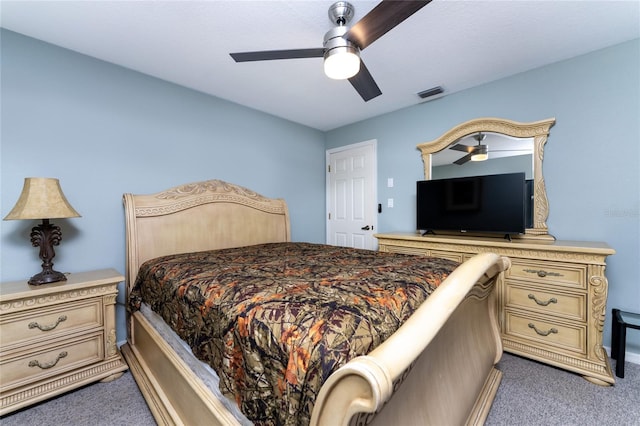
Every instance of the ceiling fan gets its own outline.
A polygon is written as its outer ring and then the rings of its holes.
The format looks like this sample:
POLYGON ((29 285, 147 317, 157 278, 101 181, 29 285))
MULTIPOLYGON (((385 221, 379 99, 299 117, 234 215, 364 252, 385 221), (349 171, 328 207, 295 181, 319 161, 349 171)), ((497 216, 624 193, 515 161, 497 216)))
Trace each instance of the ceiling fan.
MULTIPOLYGON (((450 149, 468 153, 452 163, 462 165, 470 161, 483 161, 488 159, 489 155, 489 146, 481 143, 486 139, 486 135, 480 132, 472 137, 477 141, 477 145, 473 145, 471 146, 459 143, 450 147, 450 149)), ((493 150, 490 152, 504 152, 511 151, 515 152, 519 151, 526 152, 531 152, 531 150, 525 149, 511 149, 509 150, 493 150)))
POLYGON ((488 146, 480 143, 486 138, 485 134, 479 132, 478 134, 473 137, 479 144, 472 146, 461 144, 457 144, 450 147, 450 149, 465 152, 468 154, 453 162, 455 164, 461 165, 471 160, 474 161, 482 161, 488 159, 488 146))
POLYGON ((237 62, 263 61, 270 60, 324 57, 325 74, 331 78, 338 79, 348 79, 365 102, 377 97, 382 93, 378 86, 360 57, 360 52, 389 31, 401 23, 410 16, 428 4, 432 0, 410 0, 406 1, 384 0, 350 28, 346 27, 354 15, 354 8, 349 2, 339 1, 333 4, 328 10, 329 18, 336 26, 332 28, 325 34, 323 46, 319 48, 261 51, 231 53, 230 56, 237 62))

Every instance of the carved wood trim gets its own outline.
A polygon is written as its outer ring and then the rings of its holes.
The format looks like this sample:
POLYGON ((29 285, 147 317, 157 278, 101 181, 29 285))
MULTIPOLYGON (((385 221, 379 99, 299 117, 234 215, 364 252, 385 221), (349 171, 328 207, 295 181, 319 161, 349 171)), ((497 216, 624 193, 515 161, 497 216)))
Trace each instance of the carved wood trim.
MULTIPOLYGON (((539 249, 527 249, 518 247, 514 248, 495 246, 485 246, 469 244, 456 244, 455 247, 456 252, 473 254, 482 253, 494 253, 512 258, 551 260, 566 262, 595 264, 604 265, 605 261, 606 255, 576 252, 566 252, 554 251, 552 247, 545 250, 544 245, 539 249)), ((393 250, 400 252, 411 253, 415 250, 406 250, 407 248, 423 250, 427 249, 434 250, 451 251, 453 244, 422 241, 401 240, 401 241, 388 240, 383 237, 379 238, 379 251, 391 251, 388 247, 397 247, 401 250, 393 250)))
POLYGON ((19 387, 17 391, 8 391, 1 396, 0 401, 0 411, 15 405, 27 403, 36 395, 53 394, 64 389, 68 390, 74 386, 85 384, 88 378, 100 378, 110 374, 125 371, 128 367, 120 355, 116 358, 104 361, 79 370, 74 371, 69 374, 63 375, 51 381, 46 381, 35 386, 19 387))
POLYGON ((241 186, 218 180, 205 181, 181 185, 153 195, 150 207, 142 199, 136 202, 135 217, 149 217, 169 214, 205 204, 218 202, 242 204, 266 212, 284 215, 286 208, 283 201, 278 199, 270 199, 241 186), (160 200, 166 200, 167 204, 161 204, 160 200))
POLYGON ((0 304, 0 312, 7 313, 17 310, 34 307, 53 304, 68 300, 81 299, 98 295, 110 295, 114 303, 117 292, 117 284, 107 284, 84 289, 66 291, 49 295, 22 298, 10 301, 0 304))
POLYGON ((598 265, 589 265, 588 271, 589 277, 589 285, 592 290, 591 316, 589 329, 593 335, 588 336, 589 340, 589 356, 603 361, 606 356, 601 343, 604 328, 606 307, 608 292, 608 282, 604 274, 604 266, 598 265))
POLYGON ((118 355, 117 345, 116 330, 112 328, 112 329, 108 330, 107 335, 106 333, 106 338, 107 348, 106 346, 107 358, 109 358, 118 355))
POLYGON ((569 366, 574 367, 574 371, 587 375, 594 372, 600 379, 613 384, 614 380, 610 377, 610 373, 604 365, 600 363, 591 362, 585 359, 573 357, 558 353, 549 351, 542 348, 536 347, 513 340, 503 338, 503 346, 507 349, 511 349, 513 352, 521 354, 529 354, 536 358, 555 361, 562 364, 564 368, 569 366))

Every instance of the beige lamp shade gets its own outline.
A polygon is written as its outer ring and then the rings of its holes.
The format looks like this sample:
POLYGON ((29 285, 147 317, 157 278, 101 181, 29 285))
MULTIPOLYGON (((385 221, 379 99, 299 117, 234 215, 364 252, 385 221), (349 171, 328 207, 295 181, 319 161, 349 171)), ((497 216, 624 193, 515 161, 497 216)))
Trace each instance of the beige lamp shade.
POLYGON ((25 178, 22 192, 16 204, 3 220, 33 219, 46 219, 63 218, 80 217, 80 214, 70 205, 62 191, 60 185, 59 180, 54 178, 25 178))

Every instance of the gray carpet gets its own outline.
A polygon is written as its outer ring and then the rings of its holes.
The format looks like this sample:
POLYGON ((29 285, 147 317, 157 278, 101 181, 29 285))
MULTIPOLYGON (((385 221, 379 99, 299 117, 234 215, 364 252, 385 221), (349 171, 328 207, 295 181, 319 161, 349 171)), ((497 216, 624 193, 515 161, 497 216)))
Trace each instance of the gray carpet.
POLYGON ((10 414, 0 418, 0 426, 26 425, 33 426, 69 426, 73 425, 92 426, 155 426, 156 424, 130 372, 127 371, 123 376, 116 380, 106 383, 98 382, 68 393, 10 414))
MULTIPOLYGON (((614 387, 601 387, 588 382, 577 375, 505 353, 498 367, 503 373, 503 380, 485 425, 578 425, 582 426, 595 425, 640 425, 640 365, 626 362, 624 379, 618 379, 614 387)), ((1 426, 25 425, 52 426, 66 425, 113 426, 120 425, 153 426, 155 423, 131 375, 128 371, 119 379, 109 383, 97 383, 9 415, 0 419, 1 426)))
MULTIPOLYGON (((485 425, 541 425, 584 426, 597 425, 640 426, 640 365, 627 362, 625 366, 625 379, 616 378, 616 386, 604 387, 592 384, 576 374, 505 353, 497 367, 503 372, 503 379, 485 425)), ((616 361, 611 361, 614 369, 616 361)))

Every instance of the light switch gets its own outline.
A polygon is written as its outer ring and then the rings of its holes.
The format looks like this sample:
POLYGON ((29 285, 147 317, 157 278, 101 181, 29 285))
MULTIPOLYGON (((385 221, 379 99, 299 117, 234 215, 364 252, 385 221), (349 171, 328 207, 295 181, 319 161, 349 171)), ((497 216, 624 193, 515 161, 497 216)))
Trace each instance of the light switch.
POLYGON ((392 188, 394 185, 394 179, 392 178, 388 178, 387 181, 387 187, 392 188))
POLYGON ((393 208, 394 206, 394 199, 392 198, 388 198, 387 201, 387 207, 389 208, 393 208))

